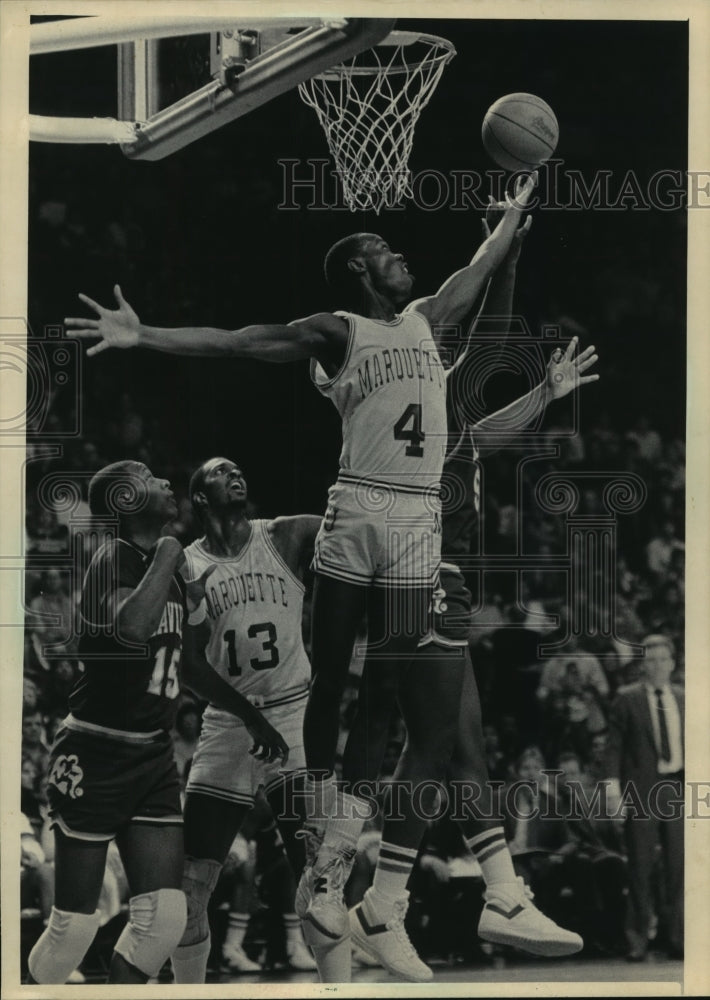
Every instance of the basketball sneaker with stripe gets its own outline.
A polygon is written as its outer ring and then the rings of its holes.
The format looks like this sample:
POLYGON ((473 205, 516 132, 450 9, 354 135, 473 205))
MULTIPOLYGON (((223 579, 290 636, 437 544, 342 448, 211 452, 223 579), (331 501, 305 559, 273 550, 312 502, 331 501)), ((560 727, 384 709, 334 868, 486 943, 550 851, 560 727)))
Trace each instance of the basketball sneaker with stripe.
POLYGON ((362 902, 354 907, 349 913, 351 941, 353 945, 374 959, 393 975, 411 982, 427 982, 432 980, 433 976, 432 970, 420 959, 409 938, 404 925, 404 921, 408 906, 408 893, 393 903, 386 920, 382 921, 374 911, 370 898, 372 888, 365 895, 362 902))
POLYGON ((493 943, 512 946, 534 955, 548 957, 559 957, 579 952, 583 946, 583 940, 579 935, 560 927, 540 911, 532 902, 533 894, 522 878, 518 877, 515 883, 496 883, 484 892, 485 903, 478 927, 478 934, 483 940, 493 943))
POLYGON ((348 932, 348 915, 343 896, 343 890, 351 869, 355 854, 355 847, 348 844, 344 844, 335 849, 325 846, 321 847, 316 864, 311 870, 311 899, 303 918, 303 931, 306 942, 313 947, 332 945, 343 938, 348 932))

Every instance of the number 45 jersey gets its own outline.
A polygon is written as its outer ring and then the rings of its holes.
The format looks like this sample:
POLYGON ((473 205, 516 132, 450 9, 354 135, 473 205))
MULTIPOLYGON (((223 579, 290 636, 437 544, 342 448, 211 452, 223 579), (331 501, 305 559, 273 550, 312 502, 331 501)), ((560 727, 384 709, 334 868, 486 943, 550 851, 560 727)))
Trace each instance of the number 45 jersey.
POLYGON ((426 488, 439 485, 447 440, 446 392, 445 374, 428 322, 415 309, 398 315, 391 321, 373 319, 349 313, 336 313, 349 323, 349 336, 345 359, 339 371, 330 380, 317 361, 311 361, 311 378, 321 393, 332 400, 342 419, 343 443, 340 459, 340 473, 394 485, 426 488))
MULTIPOLYGON (((300 700, 307 695, 311 671, 302 638, 302 613, 305 588, 282 559, 268 533, 266 520, 252 520, 250 537, 238 557, 220 557, 207 552, 199 539, 186 548, 187 580, 197 579, 211 564, 217 567, 207 579, 205 598, 210 634, 206 652, 207 661, 229 683, 243 695, 254 697, 260 707, 269 708, 300 700)), ((205 718, 228 714, 209 706, 205 718)))

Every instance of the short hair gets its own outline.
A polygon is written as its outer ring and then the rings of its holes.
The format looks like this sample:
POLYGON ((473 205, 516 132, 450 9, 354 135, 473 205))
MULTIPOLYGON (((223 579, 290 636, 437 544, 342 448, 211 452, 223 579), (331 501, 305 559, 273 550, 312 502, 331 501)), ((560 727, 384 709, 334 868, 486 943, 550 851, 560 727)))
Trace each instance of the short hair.
POLYGON ((119 517, 138 512, 145 503, 146 493, 135 472, 141 464, 132 460, 123 460, 108 465, 97 472, 90 481, 88 493, 88 500, 91 513, 93 517, 119 517))
POLYGON ((660 633, 647 635, 642 641, 642 643, 644 650, 659 646, 665 646, 673 659, 675 656, 675 649, 673 641, 667 636, 660 633))
POLYGON ((327 284, 336 292, 344 293, 353 289, 353 277, 347 265, 350 259, 361 252, 366 242, 374 238, 373 234, 361 232, 343 238, 335 243, 327 252, 324 262, 324 271, 327 284))

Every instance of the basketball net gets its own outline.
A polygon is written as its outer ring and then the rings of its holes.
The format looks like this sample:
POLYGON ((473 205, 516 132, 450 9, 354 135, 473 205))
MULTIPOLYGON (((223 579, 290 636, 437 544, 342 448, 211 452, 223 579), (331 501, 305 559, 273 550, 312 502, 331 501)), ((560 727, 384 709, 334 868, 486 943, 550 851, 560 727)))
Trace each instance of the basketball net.
POLYGON ((304 102, 314 109, 323 128, 343 189, 345 201, 351 211, 372 209, 378 214, 383 207, 391 208, 412 197, 411 177, 408 165, 413 143, 414 130, 420 114, 433 94, 445 66, 456 53, 450 41, 435 36, 395 31, 376 47, 366 51, 301 84, 298 90, 304 102))

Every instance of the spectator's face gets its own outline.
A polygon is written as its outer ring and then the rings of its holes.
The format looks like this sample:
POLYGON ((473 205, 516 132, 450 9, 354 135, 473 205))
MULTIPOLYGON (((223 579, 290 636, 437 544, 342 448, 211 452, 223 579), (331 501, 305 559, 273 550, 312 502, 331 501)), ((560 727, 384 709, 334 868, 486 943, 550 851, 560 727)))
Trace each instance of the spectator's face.
POLYGON ((559 767, 562 772, 562 781, 566 784, 580 780, 582 773, 579 761, 573 758, 569 758, 560 762, 559 767))
POLYGON ((66 682, 73 680, 74 674, 74 669, 70 660, 59 660, 56 664, 54 671, 56 678, 61 681, 66 682))
POLYGON ((34 764, 29 760, 22 761, 21 774, 21 788, 33 790, 34 788, 37 776, 37 772, 34 764))
POLYGON ((669 648, 664 643, 646 647, 642 668, 644 676, 653 687, 660 687, 668 683, 674 668, 674 660, 669 648))
POLYGON ((544 762, 540 756, 536 754, 528 754, 522 757, 518 766, 518 777, 524 781, 534 781, 538 779, 542 768, 544 767, 544 762))
POLYGON ((23 710, 31 710, 37 707, 38 691, 36 686, 32 680, 25 679, 23 683, 23 710))
POLYGON ((44 582, 44 588, 46 592, 55 594, 60 592, 62 589, 62 579, 59 571, 50 569, 45 573, 44 582))
POLYGON ((39 712, 24 718, 22 727, 23 741, 29 745, 35 745, 41 742, 43 734, 43 729, 42 718, 39 712))

